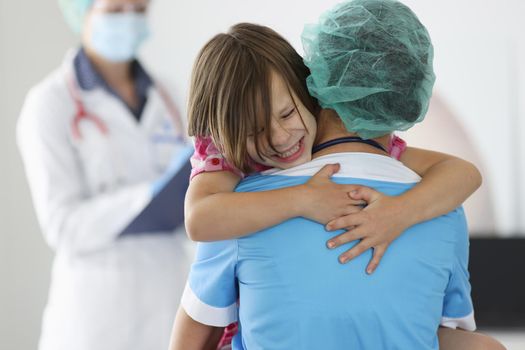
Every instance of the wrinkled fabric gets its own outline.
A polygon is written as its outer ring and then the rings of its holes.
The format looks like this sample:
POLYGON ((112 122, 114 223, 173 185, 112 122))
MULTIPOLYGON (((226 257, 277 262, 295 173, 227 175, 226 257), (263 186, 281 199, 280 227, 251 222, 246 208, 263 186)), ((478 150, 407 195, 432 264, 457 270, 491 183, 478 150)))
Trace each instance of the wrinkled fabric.
POLYGON ((418 122, 422 121, 427 111, 435 78, 433 67, 433 47, 428 32, 411 10, 400 2, 389 0, 355 0, 343 2, 322 15, 318 23, 305 26, 302 37, 305 54, 304 61, 311 71, 311 75, 306 79, 310 93, 319 100, 322 107, 335 110, 342 119, 347 129, 364 138, 372 138, 382 136, 397 130, 406 130, 418 122))

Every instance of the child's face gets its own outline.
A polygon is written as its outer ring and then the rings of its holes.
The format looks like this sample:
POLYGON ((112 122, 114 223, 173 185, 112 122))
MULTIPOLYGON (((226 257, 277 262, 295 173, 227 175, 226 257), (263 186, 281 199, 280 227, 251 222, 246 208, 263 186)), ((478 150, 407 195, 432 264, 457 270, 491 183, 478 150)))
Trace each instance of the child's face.
POLYGON ((271 93, 272 109, 271 132, 271 142, 274 149, 278 152, 275 152, 267 141, 263 129, 256 135, 249 136, 247 143, 247 150, 249 155, 255 162, 269 166, 284 169, 299 165, 311 160, 312 154, 311 152, 316 134, 316 121, 314 117, 294 94, 293 101, 286 84, 280 75, 272 72, 272 89, 271 93), (257 154, 255 145, 256 137, 259 141, 260 151, 262 158, 257 154), (295 100, 297 108, 293 105, 295 100))

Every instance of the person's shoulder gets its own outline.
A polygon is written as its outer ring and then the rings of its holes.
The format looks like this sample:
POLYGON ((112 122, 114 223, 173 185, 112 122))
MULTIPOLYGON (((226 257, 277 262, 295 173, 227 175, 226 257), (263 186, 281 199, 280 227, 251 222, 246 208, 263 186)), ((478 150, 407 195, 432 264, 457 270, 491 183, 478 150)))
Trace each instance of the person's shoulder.
POLYGON ((64 97, 67 92, 66 80, 63 71, 60 69, 55 69, 44 77, 43 79, 29 89, 25 100, 25 104, 31 103, 36 104, 40 107, 49 106, 55 103, 59 103, 64 97))
MULTIPOLYGON (((65 78, 62 69, 55 69, 39 82, 32 87, 30 89, 26 95, 18 121, 18 128, 24 129, 26 125, 31 128, 35 128, 35 126, 40 126, 36 129, 48 128, 51 124, 55 125, 56 120, 61 120, 65 117, 67 113, 63 113, 66 107, 68 111, 73 105, 68 94, 65 78)), ((67 117, 70 117, 68 113, 67 117)))
POLYGON ((460 246, 468 246, 469 234, 468 225, 466 215, 463 206, 460 206, 438 218, 449 225, 447 226, 455 231, 455 233, 453 237, 456 244, 460 246))
POLYGON ((376 154, 359 152, 342 152, 338 153, 329 154, 316 158, 311 161, 295 167, 283 170, 272 170, 265 173, 265 174, 277 176, 312 176, 320 170, 325 165, 338 163, 342 167, 333 177, 372 180, 387 182, 406 184, 414 184, 421 180, 420 176, 397 160, 390 157, 376 154))
POLYGON ((66 90, 66 79, 64 69, 63 67, 57 67, 47 74, 38 82, 30 89, 30 93, 48 95, 66 90))
POLYGON ((154 90, 159 91, 159 89, 162 93, 166 93, 175 103, 178 103, 181 98, 182 91, 180 86, 176 83, 176 79, 168 74, 164 74, 155 70, 149 69, 151 68, 145 66, 142 61, 137 61, 140 65, 143 72, 151 82, 151 86, 154 90))
POLYGON ((353 152, 351 153, 343 153, 333 154, 331 161, 341 164, 341 170, 334 176, 338 177, 360 178, 391 183, 408 184, 413 184, 418 182, 422 179, 419 175, 394 158, 382 155, 370 153, 353 152))
POLYGON ((272 169, 259 173, 255 173, 244 178, 235 189, 236 192, 256 192, 269 190, 292 186, 306 182, 310 176, 306 175, 288 174, 283 174, 280 169, 272 169))
POLYGON ((174 77, 167 74, 161 74, 160 72, 152 71, 148 68, 142 66, 144 71, 148 78, 151 84, 148 90, 148 93, 153 95, 155 101, 161 101, 161 105, 170 109, 179 116, 173 116, 180 119, 185 130, 187 127, 187 120, 182 116, 186 116, 187 112, 187 107, 185 102, 187 93, 185 93, 181 86, 174 77))
POLYGON ((75 49, 71 48, 66 52, 62 61, 59 65, 44 76, 41 80, 31 87, 26 96, 26 101, 29 100, 34 103, 42 103, 51 107, 57 104, 63 104, 67 102, 67 100, 71 100, 71 95, 68 88, 68 80, 76 81, 74 66, 73 62, 75 57, 78 55, 79 49, 75 49))

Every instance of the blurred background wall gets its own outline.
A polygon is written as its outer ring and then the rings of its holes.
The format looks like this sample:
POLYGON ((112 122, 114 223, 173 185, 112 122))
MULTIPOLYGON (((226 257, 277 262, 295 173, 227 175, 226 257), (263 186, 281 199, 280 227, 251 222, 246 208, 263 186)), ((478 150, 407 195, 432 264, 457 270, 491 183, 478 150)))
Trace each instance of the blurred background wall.
MULTIPOLYGON (((435 47, 435 64, 437 79, 434 98, 427 118, 424 123, 403 135, 411 145, 439 150, 461 156, 477 164, 484 176, 484 185, 466 204, 472 235, 525 236, 525 186, 520 183, 525 174, 525 113, 525 42, 520 36, 525 30, 522 15, 525 11, 525 4, 518 0, 503 0, 497 3, 481 0, 474 3, 466 0, 419 1, 405 0, 430 31, 435 47)), ((27 90, 60 63, 66 50, 77 45, 77 39, 65 25, 54 0, 35 1, 31 2, 0 0, 0 150, 1 154, 0 181, 0 349, 35 349, 37 343, 42 311, 46 300, 52 252, 43 242, 35 217, 15 141, 15 124, 27 90)), ((321 12, 340 1, 330 0, 275 0, 257 1, 235 0, 205 0, 181 1, 153 0, 151 15, 152 37, 143 49, 142 56, 147 67, 159 76, 169 80, 179 91, 179 105, 185 106, 189 76, 193 60, 199 49, 211 36, 237 22, 246 21, 268 25, 286 37, 302 53, 300 36, 304 23, 315 21, 321 12)), ((513 335, 508 341, 518 343, 523 339, 513 335)))

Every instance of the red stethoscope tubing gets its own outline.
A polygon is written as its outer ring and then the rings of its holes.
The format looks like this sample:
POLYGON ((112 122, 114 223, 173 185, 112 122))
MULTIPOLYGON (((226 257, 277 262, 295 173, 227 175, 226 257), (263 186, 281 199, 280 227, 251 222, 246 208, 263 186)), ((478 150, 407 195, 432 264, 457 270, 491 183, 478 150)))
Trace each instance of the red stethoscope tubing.
MULTIPOLYGON (((82 139, 79 125, 84 120, 93 122, 103 135, 108 135, 109 133, 107 126, 99 117, 86 111, 79 94, 79 89, 75 81, 75 78, 71 75, 67 82, 68 89, 77 109, 72 122, 72 133, 74 138, 78 140, 82 139)), ((161 98, 165 104, 169 114, 176 126, 176 130, 178 130, 177 140, 184 143, 184 137, 182 136, 183 124, 179 111, 166 92, 159 84, 155 84, 161 98)))
POLYGON ((80 98, 78 88, 77 88, 73 77, 71 76, 67 81, 67 85, 76 107, 76 112, 73 119, 72 124, 72 134, 74 138, 78 140, 82 139, 79 125, 81 121, 86 120, 92 121, 95 124, 102 134, 107 135, 109 134, 106 124, 97 116, 87 112, 80 98))

